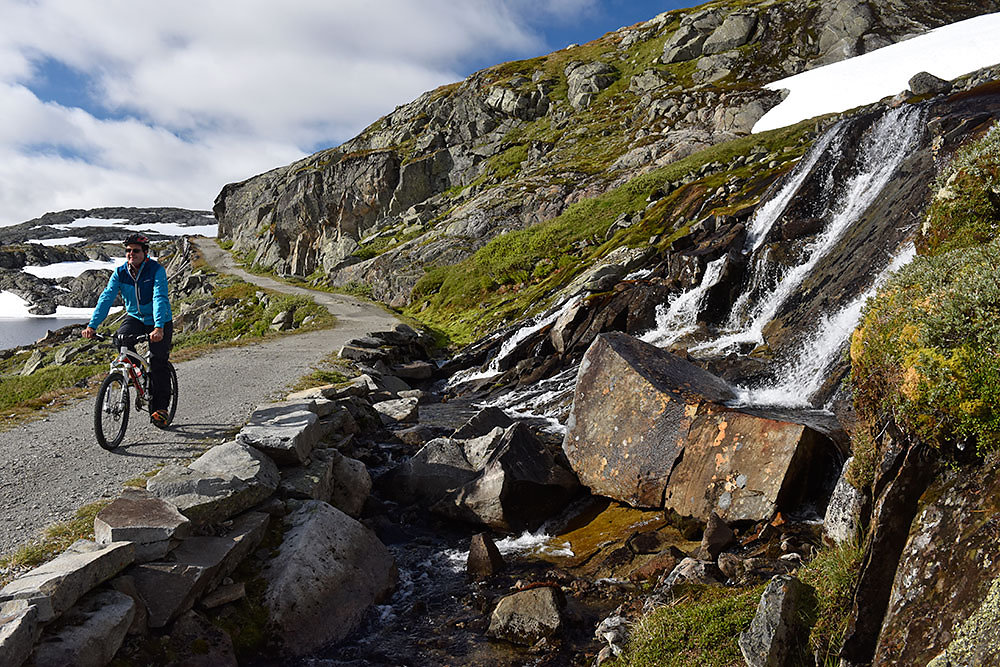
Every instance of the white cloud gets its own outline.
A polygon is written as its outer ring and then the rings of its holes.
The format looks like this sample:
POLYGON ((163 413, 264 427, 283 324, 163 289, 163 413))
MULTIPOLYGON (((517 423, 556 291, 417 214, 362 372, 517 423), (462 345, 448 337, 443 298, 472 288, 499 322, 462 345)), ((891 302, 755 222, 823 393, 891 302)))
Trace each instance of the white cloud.
POLYGON ((103 0, 82 3, 57 0, 0 0, 0 118, 0 224, 16 223, 58 209, 121 205, 209 208, 222 186, 299 158, 318 144, 335 145, 349 138, 379 116, 437 86, 462 78, 464 62, 537 55, 548 49, 537 26, 546 20, 569 21, 594 8, 595 0, 463 0, 378 0, 298 0, 284 4, 265 0, 181 0, 169 3, 103 0), (55 60, 79 74, 86 98, 58 97, 65 104, 79 103, 83 109, 41 100, 31 91, 53 72, 45 65, 55 60))

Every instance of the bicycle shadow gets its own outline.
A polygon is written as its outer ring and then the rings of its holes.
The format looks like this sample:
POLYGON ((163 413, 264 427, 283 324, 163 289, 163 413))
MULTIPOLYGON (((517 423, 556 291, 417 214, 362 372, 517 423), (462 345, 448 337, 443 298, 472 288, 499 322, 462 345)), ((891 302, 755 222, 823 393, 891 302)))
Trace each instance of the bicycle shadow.
POLYGON ((193 454, 199 453, 208 447, 233 439, 233 426, 229 424, 207 423, 176 423, 165 429, 161 430, 149 424, 139 433, 137 438, 120 446, 111 452, 124 456, 162 460, 190 457, 193 454), (159 448, 155 453, 147 450, 152 447, 159 448))

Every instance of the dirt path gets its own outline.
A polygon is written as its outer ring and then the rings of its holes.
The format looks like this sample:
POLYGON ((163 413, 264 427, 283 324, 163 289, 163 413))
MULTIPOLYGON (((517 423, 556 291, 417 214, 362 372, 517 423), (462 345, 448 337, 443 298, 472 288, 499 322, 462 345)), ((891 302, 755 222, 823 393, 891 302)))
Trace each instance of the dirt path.
POLYGON ((323 358, 349 340, 370 331, 391 327, 397 320, 380 308, 342 295, 334 295, 290 286, 239 270, 213 240, 201 240, 197 243, 210 265, 266 288, 297 294, 309 294, 339 319, 335 329, 288 336, 258 344, 219 350, 177 365, 180 394, 175 424, 168 432, 154 429, 142 413, 133 413, 124 444, 112 453, 97 446, 92 429, 93 398, 83 399, 43 419, 0 434, 0 554, 7 553, 33 538, 52 522, 70 518, 79 506, 118 494, 123 482, 170 460, 191 458, 208 445, 220 443, 244 422, 255 406, 281 397, 283 391, 323 358))

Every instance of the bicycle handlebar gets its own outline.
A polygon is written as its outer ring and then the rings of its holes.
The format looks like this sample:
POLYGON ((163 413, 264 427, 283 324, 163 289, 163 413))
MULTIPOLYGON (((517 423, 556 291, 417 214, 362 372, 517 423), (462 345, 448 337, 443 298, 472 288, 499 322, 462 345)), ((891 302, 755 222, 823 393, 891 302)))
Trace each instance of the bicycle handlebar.
POLYGON ((106 341, 110 340, 114 345, 119 347, 123 345, 133 345, 144 342, 149 342, 149 334, 140 334, 122 335, 116 334, 109 336, 95 332, 94 339, 100 341, 106 341))

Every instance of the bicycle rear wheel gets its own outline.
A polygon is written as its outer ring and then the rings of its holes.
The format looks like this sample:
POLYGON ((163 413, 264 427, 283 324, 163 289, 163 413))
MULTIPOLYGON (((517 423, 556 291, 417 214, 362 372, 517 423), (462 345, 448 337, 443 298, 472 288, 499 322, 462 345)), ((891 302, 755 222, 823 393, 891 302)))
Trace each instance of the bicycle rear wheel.
POLYGON ((112 450, 119 446, 124 438, 130 412, 130 402, 127 382, 121 372, 112 372, 104 380, 99 390, 94 410, 94 428, 96 437, 99 444, 103 449, 112 450))

